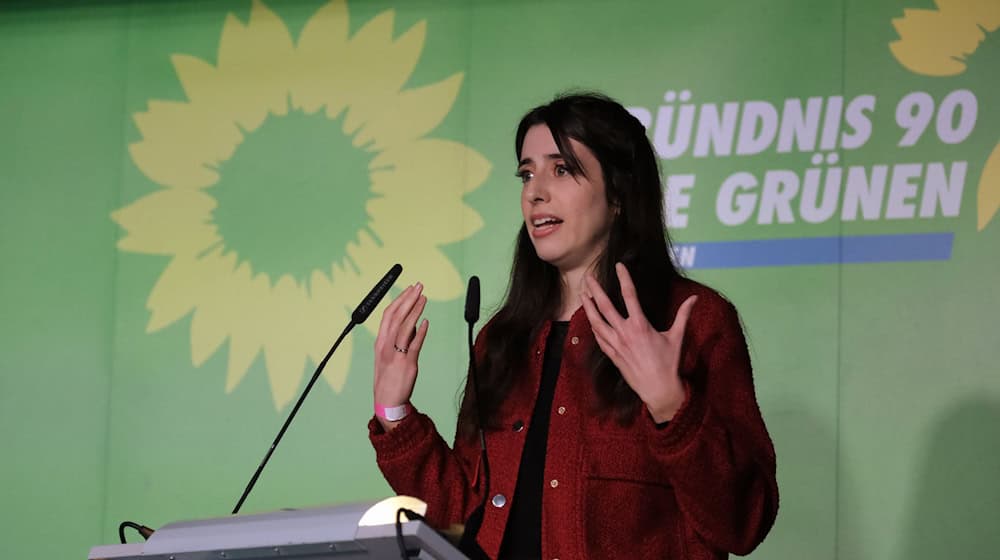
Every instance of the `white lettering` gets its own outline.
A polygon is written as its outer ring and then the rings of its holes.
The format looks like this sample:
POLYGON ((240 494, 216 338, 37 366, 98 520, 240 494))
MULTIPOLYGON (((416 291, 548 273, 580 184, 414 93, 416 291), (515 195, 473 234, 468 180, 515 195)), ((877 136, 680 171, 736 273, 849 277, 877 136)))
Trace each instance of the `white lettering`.
POLYGON ((756 203, 757 195, 751 192, 735 195, 736 191, 751 191, 756 188, 757 184, 756 178, 748 172, 739 172, 728 176, 719 189, 716 202, 716 211, 717 217, 722 224, 730 226, 736 226, 745 223, 753 213, 756 203))
POLYGON ((917 184, 912 180, 919 179, 923 167, 919 164, 899 164, 894 166, 890 184, 885 219, 900 219, 913 218, 915 214, 915 204, 910 201, 916 197, 917 184))
POLYGON ((739 155, 750 155, 760 153, 769 147, 775 138, 778 126, 778 113, 772 104, 762 101, 749 101, 744 104, 736 152, 739 155))
POLYGON ((853 99, 847 106, 844 118, 848 126, 852 129, 851 134, 845 131, 841 137, 841 147, 845 149, 857 149, 864 145, 872 135, 872 123, 865 111, 874 112, 876 99, 873 95, 863 95, 853 99))
POLYGON ((780 153, 787 153, 792 150, 793 140, 797 149, 801 151, 811 151, 815 148, 823 102, 823 97, 812 97, 807 100, 805 112, 803 113, 801 100, 794 98, 786 100, 783 110, 776 151, 780 153))
POLYGON ((827 221, 835 214, 840 196, 840 184, 842 171, 838 166, 827 170, 823 188, 822 203, 817 205, 819 194, 819 169, 810 169, 806 171, 800 203, 800 212, 803 219, 811 223, 821 223, 827 221))
POLYGON ((920 207, 920 218, 930 218, 935 216, 937 207, 941 209, 941 215, 947 217, 957 217, 959 213, 964 186, 967 165, 966 161, 952 162, 950 178, 946 175, 944 164, 939 162, 927 164, 923 194, 920 207))
POLYGON ((833 96, 828 99, 821 140, 820 149, 824 151, 830 151, 836 149, 836 145, 840 129, 840 124, 843 106, 843 98, 840 96, 833 96))
POLYGON ((866 175, 866 168, 862 166, 854 166, 849 168, 846 184, 841 219, 845 221, 855 221, 860 207, 864 220, 869 221, 879 219, 888 172, 888 167, 884 165, 877 165, 872 167, 871 180, 869 181, 866 175))
POLYGON ((757 221, 758 224, 773 224, 776 215, 779 223, 794 223, 791 200, 798 194, 799 186, 798 176, 794 172, 787 170, 772 170, 765 173, 760 202, 760 208, 757 221))
POLYGON ((665 209, 667 228, 683 228, 687 227, 688 221, 688 216, 681 212, 688 209, 690 204, 690 190, 694 185, 695 175, 690 174, 667 176, 666 185, 665 209))
POLYGON ((697 157, 704 157, 711 152, 719 156, 727 156, 731 154, 736 129, 739 104, 734 102, 723 104, 723 112, 720 118, 716 104, 706 104, 701 106, 693 155, 697 157))
POLYGON ((689 268, 694 266, 695 262, 697 245, 683 245, 681 246, 675 246, 673 253, 675 264, 683 268, 689 268))

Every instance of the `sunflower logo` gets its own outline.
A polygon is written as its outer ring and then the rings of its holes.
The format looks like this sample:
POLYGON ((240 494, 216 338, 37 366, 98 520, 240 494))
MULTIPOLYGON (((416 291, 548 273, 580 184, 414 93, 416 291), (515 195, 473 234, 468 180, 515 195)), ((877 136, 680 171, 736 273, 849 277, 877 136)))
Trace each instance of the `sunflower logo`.
MULTIPOLYGON (((1000 3, 995 0, 936 0, 937 10, 905 9, 903 17, 894 19, 893 24, 901 39, 889 44, 890 50, 899 63, 910 71, 919 74, 938 77, 951 76, 963 73, 967 69, 966 59, 974 53, 989 33, 995 32, 1000 26, 1000 3)), ((1000 142, 986 160, 977 192, 977 229, 981 232, 1000 209, 1000 142)))
MULTIPOLYGON (((191 314, 190 335, 192 364, 199 367, 228 341, 226 392, 235 389, 259 355, 263 358, 276 408, 285 407, 297 392, 310 361, 318 364, 360 296, 398 259, 417 277, 427 279, 425 293, 434 300, 458 298, 463 288, 461 277, 440 247, 465 239, 482 226, 481 215, 463 202, 463 196, 483 183, 492 167, 483 156, 461 143, 427 137, 452 109, 463 79, 461 72, 421 88, 404 88, 419 59, 427 30, 423 20, 394 38, 394 12, 383 11, 350 36, 347 2, 329 1, 309 18, 295 42, 285 23, 261 1, 254 0, 247 23, 229 13, 221 32, 216 63, 177 53, 171 59, 187 101, 149 100, 147 110, 133 115, 142 139, 129 146, 131 160, 159 189, 112 213, 112 219, 125 230, 118 246, 122 251, 171 257, 149 294, 147 332, 156 332, 191 314)), ((343 390, 353 350, 347 338, 324 375, 335 392, 343 390)), ((375 333, 377 320, 365 325, 375 333)))

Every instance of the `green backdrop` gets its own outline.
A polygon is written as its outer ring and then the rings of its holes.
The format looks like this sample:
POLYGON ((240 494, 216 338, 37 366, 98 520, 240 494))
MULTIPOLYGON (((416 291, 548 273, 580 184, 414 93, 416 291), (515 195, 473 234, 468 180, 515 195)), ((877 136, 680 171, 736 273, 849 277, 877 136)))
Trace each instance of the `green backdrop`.
MULTIPOLYGON (((998 316, 1000 169, 1000 3, 990 0, 682 2, 510 1, 148 1, 0 3, 0 397, 0 539, 11 558, 84 558, 91 544, 114 542, 119 521, 132 518, 148 525, 228 513, 307 378, 366 289, 396 260, 406 267, 401 283, 425 282, 431 330, 414 399, 450 438, 464 369, 461 292, 468 274, 482 277, 487 308, 502 297, 520 214, 511 139, 520 114, 567 88, 599 89, 623 101, 647 126, 668 180, 668 206, 681 264, 732 299, 743 315, 755 365, 758 397, 777 449, 782 504, 776 526, 754 559, 992 559, 1000 547, 998 316)), ((388 494, 366 438, 376 317, 354 333, 309 399, 244 510, 252 511, 379 498, 388 494)))

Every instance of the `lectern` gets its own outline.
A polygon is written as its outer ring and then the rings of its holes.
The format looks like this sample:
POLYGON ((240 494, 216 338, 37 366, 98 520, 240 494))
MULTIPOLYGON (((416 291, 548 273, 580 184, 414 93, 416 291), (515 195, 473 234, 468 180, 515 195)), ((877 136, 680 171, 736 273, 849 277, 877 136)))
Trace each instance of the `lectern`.
MULTIPOLYGON (((426 508, 425 504, 413 498, 399 496, 375 503, 371 502, 318 508, 290 509, 267 513, 171 523, 159 529, 144 543, 94 546, 90 551, 89 560, 259 560, 267 559, 338 560, 401 559, 395 524, 395 513, 400 506, 423 514, 426 508)), ((410 558, 441 560, 465 560, 465 556, 439 533, 422 521, 405 521, 401 525, 404 544, 410 558)))

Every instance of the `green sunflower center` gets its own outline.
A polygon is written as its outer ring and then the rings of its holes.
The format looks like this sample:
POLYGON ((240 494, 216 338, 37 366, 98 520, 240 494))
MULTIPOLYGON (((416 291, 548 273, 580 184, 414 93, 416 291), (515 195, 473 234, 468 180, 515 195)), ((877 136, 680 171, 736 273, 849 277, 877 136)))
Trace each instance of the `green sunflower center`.
POLYGON ((371 196, 368 168, 371 155, 353 146, 341 130, 341 118, 330 120, 321 112, 309 115, 299 111, 290 111, 287 116, 270 115, 258 129, 248 135, 232 157, 219 167, 221 180, 209 190, 219 203, 213 216, 228 250, 237 251, 241 261, 250 261, 254 271, 268 274, 274 280, 287 273, 304 282, 316 269, 329 273, 331 263, 340 262, 346 255, 346 246, 369 221, 364 205, 371 196))

